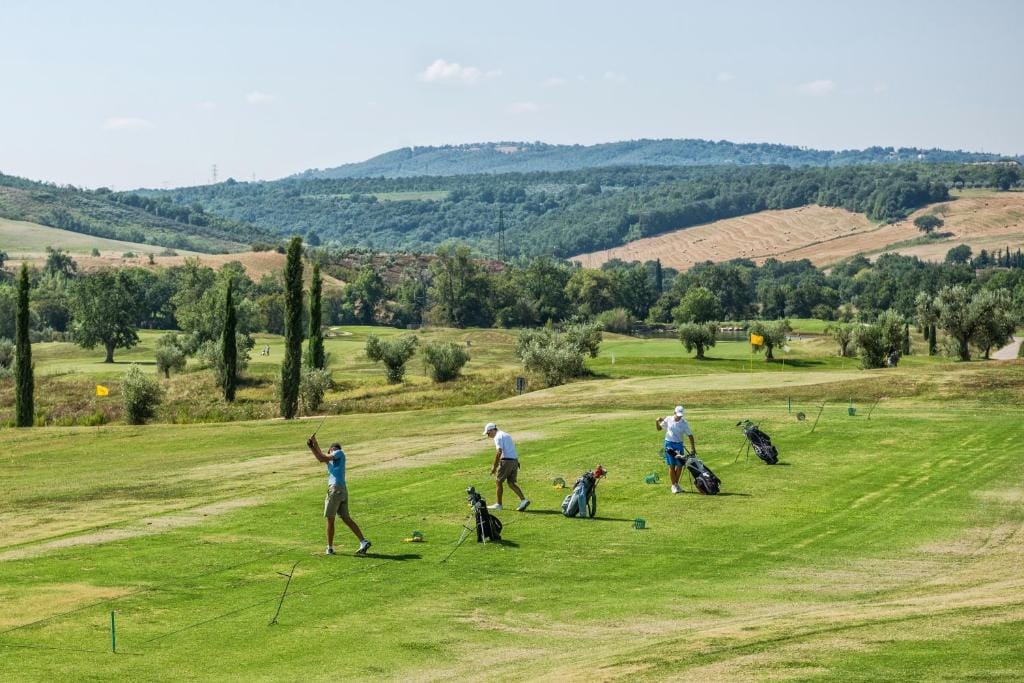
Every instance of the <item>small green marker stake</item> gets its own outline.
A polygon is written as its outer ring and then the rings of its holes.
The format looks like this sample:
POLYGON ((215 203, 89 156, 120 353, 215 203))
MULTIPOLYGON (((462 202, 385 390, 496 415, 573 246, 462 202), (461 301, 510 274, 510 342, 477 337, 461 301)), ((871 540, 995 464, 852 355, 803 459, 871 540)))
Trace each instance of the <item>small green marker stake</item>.
POLYGON ((790 396, 788 399, 788 406, 787 410, 788 414, 792 414, 792 400, 790 396))
POLYGON ((111 634, 112 652, 116 654, 116 633, 115 612, 112 610, 110 614, 111 626, 111 634))

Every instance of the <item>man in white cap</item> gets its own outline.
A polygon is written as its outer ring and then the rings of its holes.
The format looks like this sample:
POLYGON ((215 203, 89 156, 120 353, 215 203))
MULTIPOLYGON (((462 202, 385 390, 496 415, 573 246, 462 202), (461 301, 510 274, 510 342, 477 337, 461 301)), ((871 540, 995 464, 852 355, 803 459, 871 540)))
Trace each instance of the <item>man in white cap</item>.
POLYGON ((496 476, 496 502, 488 507, 497 510, 502 510, 503 484, 506 480, 509 486, 521 501, 517 510, 522 511, 526 510, 530 503, 516 483, 519 466, 519 460, 514 443, 510 435, 498 429, 495 423, 486 423, 484 430, 484 435, 493 439, 496 448, 496 452, 490 473, 496 476))
POLYGON ((696 452, 693 434, 688 422, 684 419, 685 411, 683 406, 677 404, 673 414, 656 420, 656 427, 658 431, 665 430, 664 453, 665 461, 669 468, 671 484, 671 490, 673 494, 680 493, 679 479, 683 468, 683 461, 681 457, 676 457, 669 452, 670 449, 682 455, 685 451, 683 440, 684 435, 689 438, 690 450, 694 455, 696 452))

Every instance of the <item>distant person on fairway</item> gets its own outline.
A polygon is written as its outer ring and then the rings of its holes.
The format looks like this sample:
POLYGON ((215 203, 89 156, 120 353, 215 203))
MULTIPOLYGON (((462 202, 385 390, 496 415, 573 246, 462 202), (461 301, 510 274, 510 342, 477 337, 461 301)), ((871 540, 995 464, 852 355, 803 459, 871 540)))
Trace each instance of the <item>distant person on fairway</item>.
POLYGON ((488 507, 497 510, 502 510, 503 484, 506 480, 509 486, 521 501, 516 511, 524 511, 530 503, 516 483, 519 466, 519 460, 514 443, 510 435, 498 429, 494 423, 487 423, 484 429, 484 433, 487 437, 492 438, 496 447, 496 452, 490 473, 496 476, 496 502, 488 507))
POLYGON ((327 547, 326 554, 334 555, 335 516, 340 517, 360 541, 356 555, 365 555, 372 544, 363 534, 358 525, 349 515, 349 504, 345 478, 345 455, 340 444, 336 442, 331 444, 326 455, 321 451, 315 435, 307 439, 307 444, 318 461, 326 464, 328 475, 328 490, 325 500, 324 515, 326 522, 327 547))
POLYGON ((688 422, 684 419, 685 411, 684 407, 680 405, 675 407, 673 414, 656 420, 656 427, 658 431, 665 430, 664 453, 665 461, 669 468, 672 494, 680 493, 679 479, 683 468, 683 461, 681 457, 676 457, 669 453, 669 448, 682 455, 686 451, 682 440, 684 435, 689 438, 690 451, 696 455, 695 444, 693 434, 688 422))

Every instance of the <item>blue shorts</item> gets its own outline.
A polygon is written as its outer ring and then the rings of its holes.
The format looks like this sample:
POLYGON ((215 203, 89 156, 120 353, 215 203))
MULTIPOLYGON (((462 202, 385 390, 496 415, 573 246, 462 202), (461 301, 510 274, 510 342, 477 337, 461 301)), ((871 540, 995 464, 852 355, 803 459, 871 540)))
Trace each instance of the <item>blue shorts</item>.
POLYGON ((665 463, 670 466, 677 467, 682 466, 682 458, 680 457, 672 456, 668 451, 670 448, 676 451, 681 455, 685 452, 685 448, 682 442, 665 441, 663 456, 664 454, 665 463))

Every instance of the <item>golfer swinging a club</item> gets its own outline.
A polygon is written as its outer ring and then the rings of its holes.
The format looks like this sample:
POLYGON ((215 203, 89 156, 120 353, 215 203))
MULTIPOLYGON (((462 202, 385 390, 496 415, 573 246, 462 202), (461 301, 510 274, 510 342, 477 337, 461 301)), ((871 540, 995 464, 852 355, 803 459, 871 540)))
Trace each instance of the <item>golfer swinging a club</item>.
POLYGON ((665 430, 664 453, 665 461, 669 468, 672 494, 676 494, 682 491, 679 485, 679 479, 684 466, 682 458, 672 455, 669 450, 673 450, 681 455, 686 452, 683 443, 683 435, 687 436, 689 440, 691 453, 696 454, 693 434, 688 422, 684 419, 685 411, 683 406, 677 404, 672 415, 656 419, 656 427, 658 431, 665 430))
POLYGON ((325 463, 328 471, 328 491, 325 500, 324 515, 326 519, 327 555, 334 555, 335 518, 339 516, 361 542, 356 555, 365 555, 371 544, 349 513, 347 490, 345 480, 345 455, 340 444, 336 442, 331 444, 326 455, 322 451, 314 434, 307 441, 308 446, 318 461, 325 463))
POLYGON ((521 501, 517 509, 520 512, 526 510, 530 503, 516 483, 519 466, 519 461, 514 443, 510 435, 498 429, 494 423, 487 423, 484 429, 484 435, 493 439, 496 448, 496 452, 490 473, 496 476, 496 502, 488 507, 497 510, 502 510, 503 484, 506 480, 509 486, 521 501))

